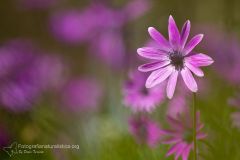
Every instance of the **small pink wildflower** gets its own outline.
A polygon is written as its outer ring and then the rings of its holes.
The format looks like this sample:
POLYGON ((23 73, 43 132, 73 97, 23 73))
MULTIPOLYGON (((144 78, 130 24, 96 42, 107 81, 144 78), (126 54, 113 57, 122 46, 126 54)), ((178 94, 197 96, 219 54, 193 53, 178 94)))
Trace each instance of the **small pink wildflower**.
MULTIPOLYGON (((171 147, 168 152, 166 156, 169 156, 175 154, 175 160, 178 160, 178 158, 182 157, 182 160, 188 160, 188 159, 191 149, 193 149, 193 140, 192 127, 193 129, 192 122, 190 116, 188 112, 185 113, 187 114, 180 114, 175 118, 169 116, 168 115, 167 120, 171 128, 172 129, 166 130, 161 130, 165 135, 162 141, 162 143, 171 145, 171 147)), ((197 140, 199 140, 204 139, 207 135, 200 130, 205 126, 200 121, 200 112, 197 112, 197 140)))
POLYGON ((156 146, 160 139, 162 134, 161 135, 160 129, 157 123, 154 122, 148 118, 144 116, 137 117, 137 116, 135 117, 131 117, 129 121, 129 129, 130 133, 134 136, 138 143, 145 143, 152 147, 156 146))

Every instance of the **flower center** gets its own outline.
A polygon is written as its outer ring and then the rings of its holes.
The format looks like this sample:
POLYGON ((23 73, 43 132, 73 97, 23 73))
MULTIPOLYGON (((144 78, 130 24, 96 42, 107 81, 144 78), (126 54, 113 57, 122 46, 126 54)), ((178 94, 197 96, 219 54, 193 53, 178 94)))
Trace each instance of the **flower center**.
POLYGON ((144 95, 146 96, 146 94, 147 96, 149 92, 147 88, 145 86, 141 88, 140 92, 144 95))
POLYGON ((184 134, 183 138, 184 140, 185 141, 189 143, 191 143, 193 140, 193 136, 191 131, 186 131, 184 134))
POLYGON ((141 120, 141 123, 140 121, 138 125, 140 125, 138 127, 137 134, 140 142, 143 143, 144 143, 148 135, 147 128, 146 124, 147 125, 144 121, 141 120))
POLYGON ((147 130, 145 124, 142 124, 139 129, 139 135, 143 138, 145 138, 147 133, 147 130))
POLYGON ((183 68, 184 64, 184 57, 180 52, 176 51, 175 51, 171 53, 170 53, 169 57, 171 61, 171 63, 175 68, 177 70, 181 70, 183 68))

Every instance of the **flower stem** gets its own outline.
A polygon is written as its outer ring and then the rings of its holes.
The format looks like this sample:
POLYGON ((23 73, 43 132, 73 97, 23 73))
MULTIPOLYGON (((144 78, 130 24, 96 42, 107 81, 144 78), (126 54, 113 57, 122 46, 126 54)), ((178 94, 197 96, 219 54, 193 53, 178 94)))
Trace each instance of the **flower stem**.
POLYGON ((194 160, 197 160, 197 145, 196 132, 196 128, 197 124, 195 123, 197 123, 196 116, 197 112, 196 107, 196 93, 193 93, 193 135, 194 149, 194 153, 193 151, 194 155, 194 160))

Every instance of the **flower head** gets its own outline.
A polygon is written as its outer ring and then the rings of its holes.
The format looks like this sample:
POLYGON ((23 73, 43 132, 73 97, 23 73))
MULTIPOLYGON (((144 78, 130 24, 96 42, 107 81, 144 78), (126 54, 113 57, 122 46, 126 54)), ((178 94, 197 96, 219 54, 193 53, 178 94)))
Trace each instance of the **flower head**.
POLYGON ((197 92, 198 88, 197 84, 192 74, 192 72, 199 77, 203 77, 204 75, 203 71, 199 67, 203 66, 207 66, 213 63, 212 58, 204 54, 200 53, 193 53, 193 49, 202 41, 203 35, 199 34, 195 36, 187 43, 187 39, 189 35, 190 29, 190 20, 186 21, 180 34, 172 15, 169 18, 168 30, 169 34, 169 43, 154 27, 149 27, 148 31, 151 37, 159 44, 158 47, 147 47, 139 48, 137 51, 140 56, 141 56, 155 61, 149 63, 139 66, 139 70, 143 72, 147 72, 152 71, 146 82, 146 87, 151 88, 168 79, 167 90, 167 97, 172 98, 174 93, 177 81, 178 75, 181 74, 184 81, 187 87, 193 92, 197 92))
POLYGON ((206 34, 205 40, 203 46, 205 50, 212 53, 211 56, 214 58, 215 62, 212 67, 213 69, 220 77, 234 85, 239 84, 240 78, 239 70, 240 66, 240 56, 239 51, 240 49, 239 44, 239 40, 236 36, 236 34, 227 33, 217 27, 209 26, 204 26, 199 28, 199 30, 204 31, 206 34), (226 53, 228 53, 227 57, 226 53))
POLYGON ((145 111, 149 112, 153 110, 156 106, 162 103, 165 97, 164 94, 163 84, 152 88, 146 88, 145 85, 144 85, 148 75, 142 74, 138 71, 134 71, 136 72, 131 72, 129 76, 129 80, 125 82, 125 85, 123 91, 124 99, 124 103, 125 105, 130 107, 133 111, 145 111))
POLYGON ((129 130, 131 133, 136 139, 138 143, 145 143, 149 145, 150 147, 154 147, 159 141, 161 138, 160 128, 159 128, 158 124, 152 121, 148 118, 144 116, 137 116, 135 117, 131 117, 129 121, 129 130))
MULTIPOLYGON (((180 114, 175 118, 174 118, 170 116, 166 117, 168 118, 167 120, 171 128, 172 129, 166 130, 161 130, 165 135, 162 141, 162 143, 171 145, 171 147, 168 152, 167 155, 168 156, 175 154, 175 160, 176 160, 180 157, 182 157, 182 160, 188 160, 188 159, 191 149, 193 149, 193 129, 192 122, 190 116, 188 112, 184 113, 186 114, 180 114)), ((200 122, 200 112, 197 112, 197 128, 196 132, 197 132, 196 138, 199 140, 204 139, 207 135, 200 130, 205 126, 200 122)))
POLYGON ((51 29, 54 34, 58 39, 71 44, 81 44, 83 43, 88 45, 89 53, 91 53, 99 59, 114 68, 120 68, 124 66, 126 53, 126 45, 124 41, 124 27, 128 22, 137 18, 144 14, 148 9, 149 5, 147 0, 133 0, 123 7, 119 9, 115 9, 103 3, 96 2, 91 4, 87 7, 81 11, 77 10, 73 10, 61 11, 53 15, 51 19, 51 29))
POLYGON ((0 48, 0 98, 0 104, 7 109, 11 111, 17 112, 21 112, 29 110, 33 105, 45 92, 59 87, 63 79, 63 64, 59 57, 55 56, 44 55, 40 49, 27 40, 13 40, 0 48))

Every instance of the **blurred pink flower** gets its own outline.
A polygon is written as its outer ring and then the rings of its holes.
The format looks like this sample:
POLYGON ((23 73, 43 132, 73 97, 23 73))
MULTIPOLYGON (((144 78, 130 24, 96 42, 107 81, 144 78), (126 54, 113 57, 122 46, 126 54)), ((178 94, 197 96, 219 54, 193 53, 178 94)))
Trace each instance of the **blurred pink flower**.
POLYGON ((59 57, 52 56, 46 55, 35 46, 30 41, 26 40, 13 40, 0 48, 0 66, 2 67, 0 70, 0 102, 2 106, 11 111, 17 112, 21 112, 29 110, 41 97, 42 94, 53 89, 57 89, 57 87, 60 87, 60 82, 64 81, 63 80, 63 71, 64 65, 59 57))
POLYGON ((186 21, 180 33, 172 16, 169 16, 169 23, 168 27, 169 37, 169 43, 154 27, 149 27, 148 31, 150 35, 159 45, 158 47, 149 47, 139 48, 137 51, 139 55, 145 58, 150 59, 155 61, 142 65, 137 68, 143 72, 152 72, 146 81, 146 87, 150 88, 164 81, 168 78, 167 90, 167 94, 168 98, 172 98, 175 91, 178 75, 181 74, 184 81, 187 87, 193 92, 197 92, 198 88, 197 84, 191 72, 200 77, 204 77, 204 74, 200 67, 209 65, 213 63, 212 58, 204 54, 200 53, 193 53, 193 49, 202 41, 203 35, 199 34, 195 36, 186 44, 190 31, 190 21, 186 21))
POLYGON ((240 64, 240 56, 239 52, 240 48, 239 46, 240 42, 239 40, 234 33, 229 33, 225 32, 217 27, 211 26, 203 26, 198 28, 198 30, 202 30, 201 31, 206 33, 204 45, 203 44, 204 49, 211 53, 211 55, 215 61, 214 65, 213 63, 213 68, 214 70, 219 76, 233 84, 238 84, 240 81, 240 76, 239 72, 240 64))
POLYGON ((103 3, 93 3, 86 8, 81 11, 75 9, 66 11, 61 11, 55 14, 51 19, 51 29, 57 39, 71 44, 75 44, 84 43, 88 45, 89 52, 96 56, 105 62, 109 65, 117 68, 122 67, 124 62, 126 51, 126 46, 124 41, 123 36, 124 25, 130 21, 144 14, 148 10, 149 6, 148 1, 144 0, 134 0, 121 9, 115 9, 108 6, 103 3))
POLYGON ((90 78, 78 78, 80 79, 75 79, 68 81, 62 90, 62 99, 63 105, 67 107, 72 111, 76 112, 80 111, 84 111, 93 110, 97 108, 100 104, 102 96, 103 93, 102 88, 98 82, 94 79, 90 78))
POLYGON ((133 20, 141 16, 148 11, 151 7, 151 2, 146 0, 132 0, 127 4, 126 5, 122 10, 122 12, 125 16, 125 19, 128 21, 133 20))
POLYGON ((144 116, 134 116, 129 119, 129 129, 130 133, 134 136, 137 142, 141 144, 144 143, 148 144, 150 147, 154 147, 157 145, 161 138, 161 134, 160 129, 157 123, 154 122, 148 118, 144 116))
POLYGON ((66 81, 65 74, 67 70, 66 67, 67 66, 64 62, 62 58, 56 55, 52 54, 45 54, 47 53, 39 55, 38 55, 33 63, 31 69, 30 67, 28 73, 28 77, 27 74, 23 75, 27 78, 31 79, 32 83, 34 83, 38 86, 42 88, 42 90, 59 89, 63 84, 66 81))
POLYGON ((93 20, 94 16, 94 12, 93 14, 91 10, 86 10, 80 11, 76 9, 71 9, 73 10, 60 11, 54 14, 51 18, 51 29, 57 39, 66 42, 76 44, 87 41, 91 38, 91 32, 94 32, 95 28, 97 22, 93 20))
POLYGON ((147 76, 146 74, 142 74, 138 71, 137 70, 135 71, 130 73, 129 78, 130 79, 126 81, 124 85, 123 92, 123 97, 124 95, 123 101, 124 105, 131 108, 134 112, 141 111, 145 112, 143 111, 151 112, 156 106, 161 104, 164 100, 165 99, 164 88, 164 84, 159 85, 149 89, 145 88, 145 83, 147 76))
MULTIPOLYGON (((175 154, 175 160, 180 159, 178 158, 182 157, 182 160, 188 160, 188 159, 191 149, 193 149, 193 131, 192 121, 189 113, 187 112, 183 114, 177 114, 179 115, 175 118, 169 116, 168 115, 167 120, 171 128, 167 130, 161 129, 161 132, 165 134, 165 135, 162 141, 160 141, 164 144, 168 144, 172 146, 171 147, 168 152, 166 156, 171 156, 169 155, 175 154)), ((204 134, 201 130, 204 126, 200 121, 200 112, 197 112, 197 137, 196 137, 198 140, 203 139, 208 135, 204 134)))

